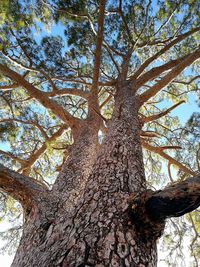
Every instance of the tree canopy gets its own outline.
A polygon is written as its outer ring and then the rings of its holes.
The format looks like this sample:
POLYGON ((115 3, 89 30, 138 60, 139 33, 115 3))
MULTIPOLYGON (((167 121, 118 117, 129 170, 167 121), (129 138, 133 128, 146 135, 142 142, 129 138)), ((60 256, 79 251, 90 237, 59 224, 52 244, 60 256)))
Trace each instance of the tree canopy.
MULTIPOLYGON (((3 0, 0 9, 0 136, 1 143, 0 160, 5 166, 23 175, 34 178, 37 182, 51 188, 64 162, 71 153, 71 148, 81 129, 88 127, 90 132, 97 131, 100 147, 112 117, 117 87, 120 80, 127 84, 133 92, 137 92, 141 129, 140 135, 143 148, 145 170, 149 188, 159 188, 197 174, 200 170, 199 156, 200 118, 199 113, 194 113, 184 128, 178 118, 170 115, 173 110, 186 103, 192 92, 199 95, 199 61, 200 53, 199 42, 200 20, 199 16, 200 2, 196 0, 185 1, 157 0, 120 0, 116 1, 92 0, 72 0, 68 1, 56 0, 13 0, 15 1, 3 0)), ((193 259, 192 266, 197 266, 200 255, 200 249, 198 245, 200 232, 200 216, 198 209, 180 218, 171 220, 164 236, 162 245, 169 253, 165 260, 172 266, 178 266, 185 232, 187 232, 193 259)), ((1 221, 6 217, 14 222, 13 228, 1 235, 9 240, 11 249, 16 246, 22 222, 21 218, 22 210, 11 197, 16 198, 14 194, 1 193, 1 221)), ((86 139, 86 146, 88 145, 90 141, 86 139)))

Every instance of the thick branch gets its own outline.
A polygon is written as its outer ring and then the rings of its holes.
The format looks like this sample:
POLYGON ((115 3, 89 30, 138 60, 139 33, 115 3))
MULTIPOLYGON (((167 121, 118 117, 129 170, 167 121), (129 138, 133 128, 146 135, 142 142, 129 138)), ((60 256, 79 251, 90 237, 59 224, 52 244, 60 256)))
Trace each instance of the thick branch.
POLYGON ((176 44, 180 42, 189 36, 196 32, 200 30, 200 27, 197 27, 185 33, 180 35, 175 39, 164 47, 164 48, 159 51, 154 55, 146 60, 140 67, 136 72, 134 75, 134 78, 137 78, 144 70, 147 67, 156 59, 167 51, 176 44))
POLYGON ((170 217, 178 217, 192 211, 200 206, 200 175, 193 177, 188 179, 184 181, 168 187, 161 191, 154 192, 147 200, 146 205, 146 209, 149 215, 153 220, 160 221, 170 217))
POLYGON ((161 236, 163 232, 165 224, 165 219, 172 217, 178 217, 192 211, 200 206, 200 174, 184 181, 170 186, 162 190, 157 191, 147 190, 140 194, 134 194, 130 197, 129 202, 128 213, 131 220, 139 231, 139 233, 146 239, 151 237, 157 238, 161 236))
POLYGON ((103 28, 104 20, 105 6, 106 2, 105 0, 101 0, 99 5, 99 9, 98 26, 98 31, 97 35, 96 46, 94 62, 93 81, 91 91, 92 94, 97 94, 97 89, 99 76, 100 70, 101 56, 103 37, 103 28))
POLYGON ((68 95, 72 95, 79 96, 85 99, 89 98, 88 97, 88 92, 84 91, 80 89, 74 88, 64 88, 62 89, 50 92, 46 92, 45 95, 52 97, 57 96, 68 95))
POLYGON ((57 178, 53 186, 52 191, 53 192, 61 197, 65 203, 65 206, 69 204, 68 208, 72 207, 76 204, 77 199, 81 197, 86 183, 97 155, 99 147, 98 140, 98 131, 99 127, 96 127, 95 122, 91 125, 89 120, 80 128, 80 131, 76 137, 72 146, 70 147, 68 156, 62 167, 62 169, 57 178))
POLYGON ((180 63, 175 67, 166 75, 161 79, 154 85, 148 90, 144 92, 144 93, 140 95, 140 101, 141 105, 152 97, 156 95, 161 89, 167 85, 177 76, 188 66, 190 65, 196 60, 200 57, 200 49, 197 50, 190 54, 180 63))
POLYGON ((79 120, 70 115, 68 112, 55 102, 47 97, 45 93, 42 92, 35 87, 27 81, 20 75, 14 71, 10 69, 5 65, 0 64, 0 72, 9 77, 16 82, 26 89, 29 93, 29 95, 33 97, 39 101, 42 105, 49 109, 62 120, 68 124, 72 127, 79 122, 79 120))
POLYGON ((38 203, 45 192, 47 192, 47 188, 46 187, 35 180, 33 178, 27 177, 9 169, 0 164, 0 189, 5 192, 7 193, 20 202, 25 209, 27 211, 31 209, 32 205, 38 203))
MULTIPOLYGON (((138 88, 143 85, 149 81, 154 79, 158 77, 160 75, 169 70, 173 68, 184 60, 187 56, 186 54, 186 56, 173 60, 170 61, 160 66, 152 68, 148 71, 141 75, 137 80, 137 88, 138 88)), ((130 80, 132 80, 132 77, 130 77, 130 80)))

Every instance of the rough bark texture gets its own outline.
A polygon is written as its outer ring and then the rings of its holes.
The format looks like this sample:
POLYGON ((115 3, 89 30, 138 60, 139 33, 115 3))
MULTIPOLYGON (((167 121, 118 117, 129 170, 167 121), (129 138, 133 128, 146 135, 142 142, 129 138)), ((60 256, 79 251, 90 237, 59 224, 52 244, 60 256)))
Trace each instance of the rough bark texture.
POLYGON ((64 164, 60 173, 53 187, 53 191, 57 193, 60 197, 60 202, 67 203, 67 207, 68 211, 76 203, 77 199, 81 197, 85 184, 93 166, 93 164, 96 158, 99 146, 98 141, 98 120, 93 124, 89 121, 84 124, 80 129, 77 134, 77 138, 74 143, 70 150, 71 150, 70 156, 64 164), (94 126, 90 128, 90 122, 94 126))
MULTIPOLYGON (((100 121, 95 114, 91 112, 88 120, 81 125, 76 133, 76 140, 73 145, 70 155, 64 164, 52 190, 42 189, 36 184, 34 188, 45 191, 41 198, 39 193, 37 199, 41 201, 35 201, 35 192, 30 190, 29 207, 20 244, 12 265, 14 267, 40 266, 45 267, 50 266, 54 267, 113 266, 151 267, 156 266, 157 259, 156 242, 163 232, 166 217, 179 216, 199 206, 199 176, 190 179, 180 184, 169 187, 162 191, 154 192, 147 190, 146 186, 140 139, 141 126, 138 116, 138 108, 139 104, 138 97, 134 95, 131 88, 125 83, 119 81, 115 101, 115 106, 112 120, 108 126, 107 133, 99 150, 98 139, 97 135, 100 121)), ((5 175, 3 171, 0 177, 2 179, 5 175)), ((10 173, 11 179, 14 173, 10 173)), ((26 177, 24 181, 26 187, 26 177)), ((12 181, 7 178, 7 182, 12 181)), ((28 187, 33 188, 32 184, 28 187)))
MULTIPOLYGON (((12 265, 14 267, 45 267, 49 266, 53 267, 110 266, 155 267, 157 260, 156 241, 162 234, 166 218, 181 215, 196 208, 200 204, 199 195, 199 176, 190 179, 177 185, 172 186, 162 191, 154 192, 147 190, 145 180, 140 133, 141 135, 141 126, 138 114, 140 102, 130 86, 125 82, 119 80, 115 97, 115 105, 112 120, 108 125, 107 132, 102 145, 98 145, 98 131, 101 122, 98 114, 91 108, 89 112, 88 119, 81 123, 73 132, 76 138, 68 157, 52 189, 45 188, 26 177, 1 167, 0 174, 0 182, 1 188, 5 187, 5 191, 21 202, 26 212, 26 220, 24 225, 22 238, 12 265), (16 187, 11 186, 14 180, 16 187)), ((94 101, 93 106, 98 110, 98 106, 94 101)))
POLYGON ((112 123, 109 129, 102 148, 99 154, 86 188, 84 195, 78 206, 70 224, 70 244, 62 264, 62 266, 143 266, 154 266, 156 263, 156 255, 155 251, 156 239, 145 240, 136 233, 134 225, 131 224, 127 211, 127 199, 131 192, 141 192, 145 190, 145 183, 139 134, 140 130, 137 112, 136 99, 132 96, 128 88, 123 88, 116 104, 112 123))
MULTIPOLYGON (((131 89, 122 85, 116 97, 116 103, 112 121, 109 126, 107 135, 98 154, 91 172, 87 167, 88 157, 83 160, 86 155, 91 155, 90 159, 95 157, 95 143, 88 139, 83 138, 88 151, 82 151, 79 141, 79 149, 75 150, 64 165, 61 173, 47 201, 39 211, 33 208, 25 225, 22 239, 12 266, 38 266, 38 258, 40 266, 112 266, 156 266, 156 242, 157 236, 146 237, 143 233, 143 229, 138 227, 130 218, 128 210, 130 195, 135 194, 139 195, 146 191, 145 179, 140 140, 140 126, 138 116, 137 98, 132 93, 131 89), (76 201, 73 206, 69 203, 74 200, 73 191, 85 188, 81 197, 75 196, 76 201), (88 177, 85 181, 85 187, 80 181, 80 177, 88 177), (75 156, 77 165, 71 162, 75 156), (60 195, 53 196, 61 188, 60 195), (69 190, 65 192, 66 184, 69 190), (80 166, 81 159, 84 165, 80 166), (62 194, 62 202, 59 200, 62 194)), ((89 128, 82 130, 81 135, 86 131, 88 136, 89 128)))

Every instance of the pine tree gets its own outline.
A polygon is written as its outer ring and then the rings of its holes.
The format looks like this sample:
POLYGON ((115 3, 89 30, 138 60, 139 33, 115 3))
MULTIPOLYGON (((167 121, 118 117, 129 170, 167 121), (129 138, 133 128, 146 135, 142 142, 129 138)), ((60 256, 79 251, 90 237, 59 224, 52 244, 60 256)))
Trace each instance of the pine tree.
MULTIPOLYGON (((198 113, 192 117, 184 131, 175 130, 179 125, 177 119, 169 117, 170 112, 186 101, 186 94, 190 91, 197 91, 199 48, 199 1, 143 1, 131 0, 107 1, 103 0, 93 1, 82 0, 78 1, 35 1, 31 4, 27 1, 3 1, 0 23, 1 27, 0 92, 2 109, 0 113, 0 139, 10 145, 10 150, 1 149, 0 186, 4 205, 12 197, 21 204, 24 218, 22 236, 12 266, 17 267, 29 266, 33 267, 124 266, 151 267, 157 265, 157 241, 162 236, 167 218, 179 217, 198 208, 200 204, 200 177, 198 171, 198 162, 193 155, 198 152, 198 113), (158 158, 167 161, 171 184, 161 190, 154 190, 148 185, 153 183, 153 179, 161 179, 158 158), (163 99, 175 102, 170 108, 159 107, 158 103, 163 99), (177 182, 173 180, 170 169, 173 165, 179 169, 177 182), (53 27, 60 31, 54 35, 53 27), (187 151, 182 147, 188 142, 187 151)), ((195 224, 195 217, 190 214, 188 219, 195 224)), ((15 207, 12 199, 10 207, 15 207)))

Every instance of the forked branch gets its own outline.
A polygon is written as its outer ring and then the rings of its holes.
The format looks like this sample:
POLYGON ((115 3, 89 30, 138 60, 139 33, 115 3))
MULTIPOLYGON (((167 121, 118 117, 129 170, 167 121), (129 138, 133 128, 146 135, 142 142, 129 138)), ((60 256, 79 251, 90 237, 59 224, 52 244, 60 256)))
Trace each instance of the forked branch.
MULTIPOLYGON (((137 80, 136 85, 138 89, 141 85, 142 86, 149 81, 151 81, 163 74, 167 71, 173 68, 183 61, 188 55, 186 55, 184 56, 174 60, 172 60, 164 64, 157 67, 155 67, 151 68, 151 69, 140 76, 137 80)), ((130 76, 130 80, 132 80, 131 78, 130 76)), ((134 81, 133 79, 133 83, 134 85, 134 81)))

